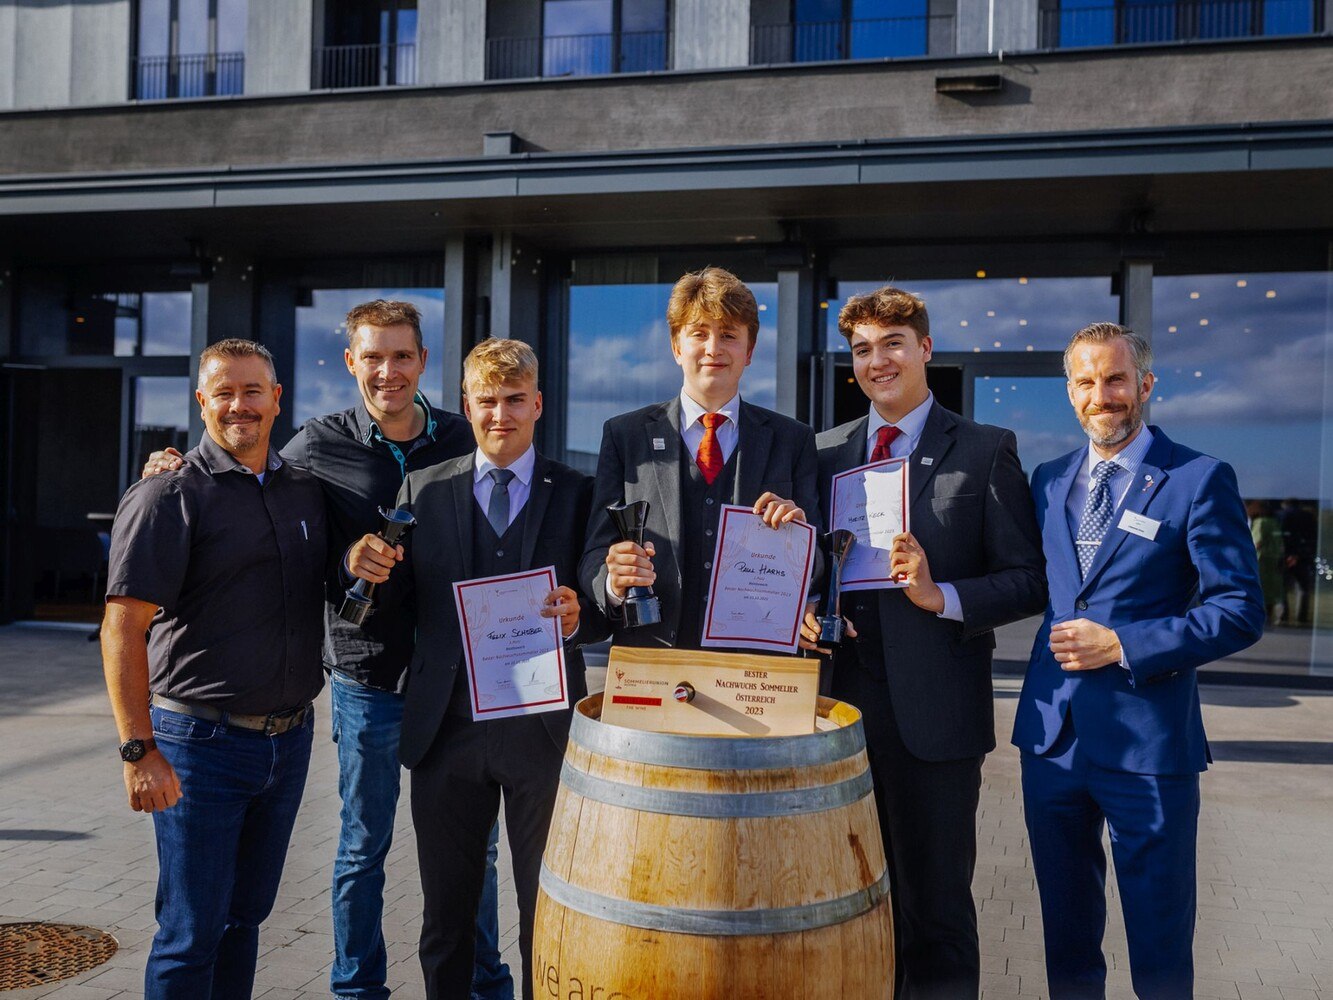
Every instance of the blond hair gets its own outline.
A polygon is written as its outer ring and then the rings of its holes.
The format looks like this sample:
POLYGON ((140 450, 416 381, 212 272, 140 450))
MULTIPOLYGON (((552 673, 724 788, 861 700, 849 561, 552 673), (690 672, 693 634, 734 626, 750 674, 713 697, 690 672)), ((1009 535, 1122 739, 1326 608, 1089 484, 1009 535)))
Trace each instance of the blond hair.
POLYGON ((538 360, 531 346, 519 340, 494 338, 488 338, 475 346, 464 359, 462 387, 465 393, 472 387, 492 386, 522 381, 530 378, 536 383, 539 371, 538 360))

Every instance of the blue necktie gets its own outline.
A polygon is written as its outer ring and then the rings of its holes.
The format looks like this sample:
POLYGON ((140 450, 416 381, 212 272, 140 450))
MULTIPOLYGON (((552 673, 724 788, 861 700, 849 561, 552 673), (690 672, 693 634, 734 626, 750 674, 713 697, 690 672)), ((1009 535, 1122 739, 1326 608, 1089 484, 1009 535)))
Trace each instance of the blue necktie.
POLYGON ((502 537, 508 529, 510 517, 510 508, 509 485, 515 475, 511 470, 496 468, 488 472, 493 481, 493 486, 488 504, 487 518, 497 537, 502 537))
POLYGON ((1114 508, 1108 481, 1119 468, 1117 463, 1110 461, 1100 461, 1093 470, 1089 491, 1078 527, 1076 545, 1081 577, 1085 578, 1094 560, 1100 545, 1109 527, 1114 508))

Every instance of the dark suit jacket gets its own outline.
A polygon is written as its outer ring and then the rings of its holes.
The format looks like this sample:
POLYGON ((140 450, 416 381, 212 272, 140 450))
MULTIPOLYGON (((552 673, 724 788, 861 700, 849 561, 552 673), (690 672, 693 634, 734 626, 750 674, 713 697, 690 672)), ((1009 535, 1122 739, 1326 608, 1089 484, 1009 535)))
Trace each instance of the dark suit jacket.
POLYGON ((1040 754, 1052 746, 1068 713, 1073 713, 1081 750, 1103 768, 1147 774, 1184 774, 1205 770, 1208 756, 1194 668, 1249 646, 1261 636, 1265 614, 1254 547, 1233 470, 1223 462, 1176 444, 1154 426, 1154 438, 1121 507, 1160 522, 1154 538, 1148 539, 1120 529, 1118 511, 1086 577, 1081 580, 1065 507, 1080 465, 1087 459, 1086 447, 1037 468, 1032 484, 1047 560, 1051 601, 1034 645, 1016 717, 1013 743, 1026 752, 1040 754), (1048 648, 1051 624, 1082 617, 1116 630, 1130 670, 1114 665, 1092 671, 1064 672, 1048 648))
MULTIPOLYGON (((681 437, 681 405, 678 397, 612 418, 604 426, 587 544, 578 573, 585 592, 602 605, 614 627, 620 619, 620 609, 606 607, 606 551, 620 539, 605 510, 608 505, 645 499, 650 505, 645 539, 655 546, 656 592, 660 599, 663 619, 661 624, 616 632, 616 642, 637 646, 676 646, 681 603, 681 567, 678 559, 682 530, 680 468, 684 444, 681 437)), ((732 502, 751 506, 766 490, 793 501, 804 510, 812 526, 820 523, 816 482, 816 454, 813 430, 805 424, 741 400, 738 427, 736 486, 732 502)))
MULTIPOLYGON (((415 651, 408 670, 400 751, 401 762, 411 769, 423 759, 437 735, 453 692, 457 671, 466 668, 452 585, 473 578, 472 509, 477 505, 473 494, 474 458, 473 453, 408 475, 399 493, 397 506, 411 510, 418 522, 408 541, 406 561, 393 571, 389 584, 408 588, 407 602, 415 608, 417 626, 415 651)), ((587 521, 592 492, 592 478, 537 454, 529 498, 524 506, 521 569, 555 565, 558 583, 578 590, 577 567, 582 548, 582 527, 587 521)), ((608 633, 605 621, 593 605, 581 596, 580 626, 574 637, 579 645, 600 640, 608 633)), ((583 661, 575 646, 566 643, 566 667, 571 706, 586 693, 583 661)), ((554 742, 563 751, 568 735, 571 709, 540 714, 554 742)))
MULTIPOLYGON (((963 614, 963 623, 942 619, 913 605, 902 590, 867 591, 864 598, 877 600, 883 632, 882 651, 859 650, 864 655, 880 654, 896 719, 906 747, 919 759, 939 761, 981 755, 995 747, 991 665, 995 628, 1039 612, 1047 600, 1041 544, 1025 475, 1019 462, 1014 434, 1006 429, 971 422, 934 403, 910 463, 910 529, 926 553, 932 579, 955 586, 963 614)), ((833 474, 866 464, 867 416, 825 432, 818 437, 822 509, 831 510, 831 483, 833 474)), ((837 671, 861 669, 846 646, 834 656, 835 686, 837 671)))

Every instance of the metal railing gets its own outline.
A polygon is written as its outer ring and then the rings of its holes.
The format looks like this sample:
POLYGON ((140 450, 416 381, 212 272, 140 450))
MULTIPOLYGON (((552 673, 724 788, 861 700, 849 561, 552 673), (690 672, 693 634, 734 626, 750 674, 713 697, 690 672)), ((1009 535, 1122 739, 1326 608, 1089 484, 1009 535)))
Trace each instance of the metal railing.
POLYGON ((131 60, 131 73, 135 99, 150 100, 241 94, 244 89, 244 53, 208 53, 198 55, 141 57, 131 60))
POLYGON ((486 57, 486 78, 491 79, 598 75, 665 70, 671 67, 671 34, 665 31, 623 32, 616 34, 574 35, 538 37, 488 38, 486 57))
POLYGON ((923 15, 914 17, 816 22, 783 23, 751 26, 751 65, 803 62, 894 58, 932 54, 953 54, 956 50, 954 17, 950 15, 923 15))
POLYGON ((1150 2, 1132 1, 1093 7, 1041 10, 1040 47, 1055 48, 1240 38, 1244 37, 1312 34, 1324 31, 1324 0, 1161 0, 1150 2))
POLYGON ((367 44, 316 47, 313 52, 312 68, 313 74, 312 86, 316 89, 338 89, 364 87, 382 87, 414 84, 416 80, 416 57, 414 44, 371 43, 367 44))

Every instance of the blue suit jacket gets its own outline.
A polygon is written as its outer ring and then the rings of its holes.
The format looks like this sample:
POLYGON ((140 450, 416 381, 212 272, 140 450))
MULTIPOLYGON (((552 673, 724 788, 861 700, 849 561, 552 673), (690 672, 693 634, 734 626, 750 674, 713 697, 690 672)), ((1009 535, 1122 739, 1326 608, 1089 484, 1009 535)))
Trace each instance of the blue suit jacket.
POLYGON ((1041 754, 1053 746, 1067 714, 1072 714, 1081 750, 1101 767, 1145 774, 1185 774, 1205 770, 1209 759, 1194 668, 1252 645, 1262 633, 1264 613, 1255 552, 1233 470, 1227 464, 1176 444, 1153 426, 1154 439, 1088 573, 1081 582, 1065 504, 1087 448, 1038 467, 1031 483, 1046 559, 1050 602, 1033 648, 1016 716, 1013 743, 1025 752, 1041 754), (1048 647, 1051 624, 1082 617, 1116 630, 1130 669, 1114 665, 1093 671, 1063 672, 1048 647), (1117 527, 1126 509, 1160 522, 1155 538, 1148 540, 1117 527))

